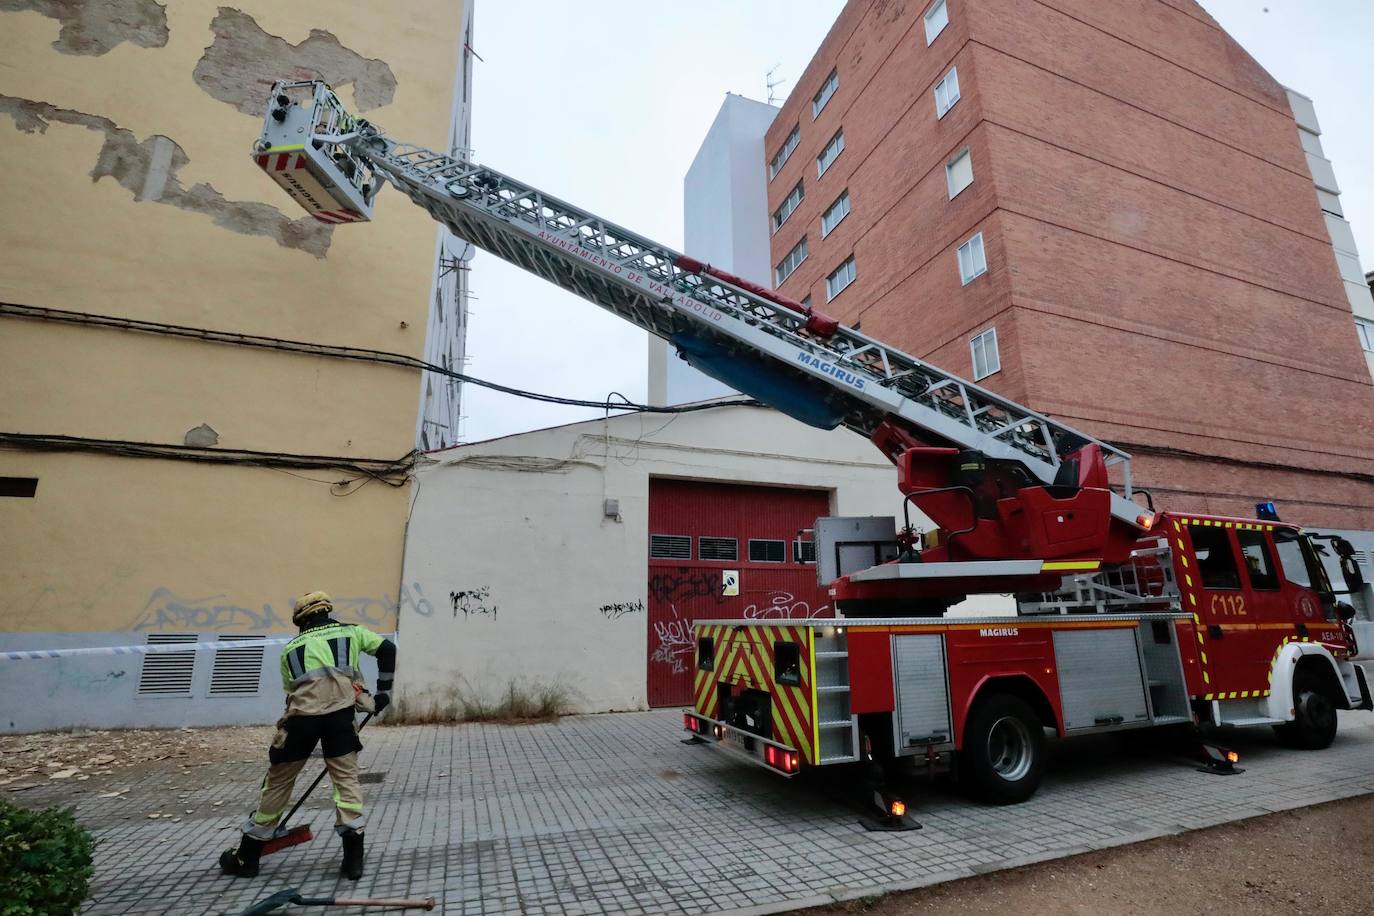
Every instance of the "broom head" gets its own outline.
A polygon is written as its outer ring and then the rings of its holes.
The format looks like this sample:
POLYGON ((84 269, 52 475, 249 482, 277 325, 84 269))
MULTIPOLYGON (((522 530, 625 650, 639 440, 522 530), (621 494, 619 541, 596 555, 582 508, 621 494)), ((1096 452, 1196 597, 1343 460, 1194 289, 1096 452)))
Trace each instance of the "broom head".
POLYGON ((267 855, 297 845, 309 842, 314 838, 309 825, 299 825, 290 828, 284 832, 274 836, 265 842, 260 854, 267 855))

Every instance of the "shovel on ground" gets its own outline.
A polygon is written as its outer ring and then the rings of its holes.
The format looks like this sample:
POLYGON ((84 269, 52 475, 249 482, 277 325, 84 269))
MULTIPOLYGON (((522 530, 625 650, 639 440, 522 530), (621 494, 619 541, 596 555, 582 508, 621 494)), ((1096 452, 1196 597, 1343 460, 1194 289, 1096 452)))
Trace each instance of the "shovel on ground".
POLYGON ((360 898, 330 897, 304 897, 299 889, 288 889, 274 894, 240 913, 239 916, 266 916, 287 905, 314 906, 415 908, 433 910, 436 904, 434 897, 419 899, 360 898))

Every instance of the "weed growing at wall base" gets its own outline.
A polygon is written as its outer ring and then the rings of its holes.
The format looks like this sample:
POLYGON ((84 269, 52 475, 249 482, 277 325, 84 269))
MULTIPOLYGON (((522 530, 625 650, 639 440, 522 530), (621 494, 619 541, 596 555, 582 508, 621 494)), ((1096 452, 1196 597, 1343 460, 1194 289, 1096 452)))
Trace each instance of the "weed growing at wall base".
POLYGON ((0 800, 0 913, 4 916, 52 916, 75 913, 87 895, 89 881, 93 874, 92 855, 93 841, 89 833, 77 826, 71 810, 52 809, 33 811, 0 800))
POLYGON ((387 719, 396 724, 424 724, 465 722, 517 722, 552 721, 572 711, 579 696, 576 690, 564 682, 512 678, 504 687, 494 691, 481 690, 460 677, 451 685, 417 695, 403 694, 393 705, 394 713, 387 719))

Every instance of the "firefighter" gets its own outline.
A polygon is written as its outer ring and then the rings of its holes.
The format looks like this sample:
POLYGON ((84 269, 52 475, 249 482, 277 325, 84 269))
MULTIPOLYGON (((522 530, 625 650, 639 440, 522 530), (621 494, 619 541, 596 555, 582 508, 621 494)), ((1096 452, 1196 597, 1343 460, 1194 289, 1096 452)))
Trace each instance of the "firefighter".
POLYGON ((288 804, 297 775, 319 743, 333 788, 337 830, 344 852, 340 875, 356 881, 363 873, 363 830, 365 821, 357 758, 361 746, 354 720, 355 710, 380 714, 389 704, 395 668, 396 646, 362 626, 340 624, 329 616, 333 606, 328 594, 316 590, 297 599, 292 618, 301 633, 283 647, 281 666, 282 681, 286 696, 286 710, 268 752, 270 765, 263 782, 258 806, 244 826, 240 846, 222 853, 218 864, 226 874, 251 878, 259 873, 259 859, 264 842, 271 837, 288 804), (377 657, 378 676, 375 696, 367 692, 358 663, 363 652, 377 657))

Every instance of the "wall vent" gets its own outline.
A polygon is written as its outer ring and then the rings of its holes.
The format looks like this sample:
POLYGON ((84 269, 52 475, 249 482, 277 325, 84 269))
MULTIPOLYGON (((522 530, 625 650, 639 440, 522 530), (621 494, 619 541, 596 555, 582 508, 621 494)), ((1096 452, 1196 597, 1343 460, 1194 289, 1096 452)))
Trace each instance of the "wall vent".
MULTIPOLYGON (((197 651, 189 647, 187 650, 150 653, 144 655, 137 694, 141 696, 190 696, 197 651)), ((197 634, 148 634, 147 645, 154 646, 181 644, 193 645, 198 642, 197 634)))
POLYGON ((734 561, 738 560, 738 541, 734 538, 701 536, 699 540, 699 558, 703 560, 734 561))
MULTIPOLYGON (((265 650, 262 644, 215 650, 209 692, 209 696, 255 696, 259 693, 265 650)), ((266 638, 262 636, 223 636, 217 638, 223 641, 256 641, 260 643, 266 638)))
POLYGON ((651 535, 650 550, 650 557, 658 559, 691 559, 691 536, 651 535))

